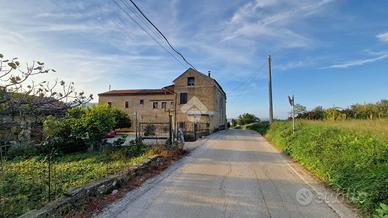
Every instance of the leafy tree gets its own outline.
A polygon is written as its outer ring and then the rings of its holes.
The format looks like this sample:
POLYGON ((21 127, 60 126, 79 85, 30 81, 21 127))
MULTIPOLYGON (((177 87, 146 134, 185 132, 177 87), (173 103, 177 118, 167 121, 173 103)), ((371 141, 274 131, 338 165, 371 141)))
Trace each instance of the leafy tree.
POLYGON ((297 116, 306 112, 307 111, 305 106, 304 106, 300 104, 295 104, 294 109, 295 116, 297 116))
POLYGON ((102 142, 105 137, 106 133, 110 131, 115 127, 116 123, 114 113, 112 109, 108 105, 104 105, 100 104, 101 105, 94 106, 90 108, 86 109, 86 113, 79 120, 80 123, 78 133, 82 132, 86 133, 86 136, 90 141, 91 146, 93 146, 93 150, 98 150, 102 142))
POLYGON ((114 128, 115 129, 123 128, 127 128, 131 127, 131 121, 127 113, 124 112, 118 109, 113 109, 113 112, 116 124, 114 128))
POLYGON ((7 59, 0 53, 0 115, 3 120, 0 124, 0 130, 22 127, 21 131, 27 126, 21 124, 34 121, 41 124, 42 117, 49 115, 62 116, 68 109, 85 103, 91 100, 93 96, 86 97, 83 92, 75 92, 74 83, 67 84, 63 81, 56 81, 52 82, 46 81, 37 82, 32 80, 33 76, 54 72, 54 69, 46 69, 44 63, 39 61, 34 61, 30 64, 22 65, 18 58, 7 59))
POLYGON ((232 127, 237 126, 237 120, 236 119, 232 119, 231 121, 231 125, 232 127))
POLYGON ((244 125, 256 122, 259 122, 260 120, 259 118, 252 114, 247 113, 243 113, 245 114, 240 115, 237 120, 237 124, 240 125, 244 125))

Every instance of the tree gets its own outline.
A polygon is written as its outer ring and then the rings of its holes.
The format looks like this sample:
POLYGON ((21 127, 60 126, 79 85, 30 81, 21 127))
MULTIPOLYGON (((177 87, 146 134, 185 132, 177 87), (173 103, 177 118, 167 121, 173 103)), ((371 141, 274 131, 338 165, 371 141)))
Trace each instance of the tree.
POLYGON ((114 118, 116 123, 114 129, 126 128, 130 128, 131 126, 131 121, 127 113, 124 112, 118 109, 113 109, 114 118))
POLYGON ((33 76, 56 71, 53 69, 46 69, 44 63, 39 61, 34 61, 30 65, 27 63, 24 68, 17 58, 7 59, 0 53, 0 115, 3 120, 0 126, 0 130, 8 129, 13 127, 17 127, 28 128, 26 123, 31 122, 42 122, 41 118, 50 115, 61 116, 70 108, 86 103, 92 99, 92 95, 86 97, 83 92, 75 92, 74 83, 67 84, 63 81, 55 81, 51 83, 48 81, 36 82, 31 80, 33 76))
POLYGON ((304 106, 300 104, 295 104, 294 109, 295 116, 297 116, 306 112, 307 111, 305 106, 304 106))
POLYGON ((237 120, 237 124, 240 125, 244 125, 256 122, 259 122, 260 120, 259 118, 252 114, 247 113, 243 113, 245 114, 240 115, 237 120))
POLYGON ((384 99, 382 100, 377 103, 378 111, 379 111, 378 114, 379 118, 388 118, 388 100, 384 99))
POLYGON ((231 125, 232 127, 237 126, 237 120, 236 119, 232 119, 231 121, 231 125))

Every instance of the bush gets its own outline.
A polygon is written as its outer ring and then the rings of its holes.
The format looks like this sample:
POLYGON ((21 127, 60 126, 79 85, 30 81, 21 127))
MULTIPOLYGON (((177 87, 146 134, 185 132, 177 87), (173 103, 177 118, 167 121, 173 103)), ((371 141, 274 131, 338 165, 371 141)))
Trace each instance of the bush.
POLYGON ((77 108, 69 110, 66 116, 60 119, 49 116, 44 123, 44 131, 46 136, 50 137, 50 143, 46 143, 46 145, 50 145, 63 150, 69 150, 79 151, 84 150, 86 144, 98 150, 107 132, 108 132, 116 127, 125 127, 131 124, 128 117, 125 113, 118 110, 110 108, 108 105, 99 105, 88 108, 77 108))
POLYGON ((130 128, 131 126, 131 121, 127 114, 124 112, 118 109, 113 109, 113 113, 116 124, 115 123, 114 129, 125 128, 130 128))
POLYGON ((6 154, 7 158, 12 160, 17 158, 20 159, 24 159, 32 157, 37 155, 38 154, 38 150, 35 146, 27 145, 12 145, 14 146, 10 146, 6 154))
POLYGON ((261 120, 255 116, 255 115, 247 113, 244 114, 240 115, 237 120, 237 124, 240 125, 244 125, 256 122, 258 122, 261 120))
POLYGON ((380 203, 388 204, 388 163, 388 141, 380 140, 374 136, 367 134, 356 133, 350 130, 311 124, 298 124, 295 134, 292 134, 292 124, 289 122, 274 122, 266 136, 271 141, 322 179, 327 182, 333 187, 346 193, 350 200, 360 205, 372 213, 380 203))
POLYGON ((269 122, 267 121, 261 121, 263 122, 258 122, 250 124, 244 126, 244 129, 247 129, 256 131, 262 135, 265 135, 267 132, 270 126, 269 122))

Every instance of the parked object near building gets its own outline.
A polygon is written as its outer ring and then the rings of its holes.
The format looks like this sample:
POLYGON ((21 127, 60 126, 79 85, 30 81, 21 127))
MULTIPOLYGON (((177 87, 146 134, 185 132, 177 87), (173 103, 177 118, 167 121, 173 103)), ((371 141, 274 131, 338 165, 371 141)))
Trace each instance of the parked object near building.
POLYGON ((196 70, 190 68, 173 80, 173 85, 167 86, 160 89, 119 90, 113 90, 99 94, 99 104, 106 104, 124 111, 130 116, 133 123, 129 130, 134 132, 139 129, 139 124, 143 125, 157 123, 169 123, 169 114, 172 118, 172 126, 175 131, 180 129, 187 135, 191 135, 196 138, 214 131, 225 129, 227 124, 226 115, 226 94, 218 82, 209 75, 206 75, 196 70), (197 133, 202 135, 196 135, 197 133))

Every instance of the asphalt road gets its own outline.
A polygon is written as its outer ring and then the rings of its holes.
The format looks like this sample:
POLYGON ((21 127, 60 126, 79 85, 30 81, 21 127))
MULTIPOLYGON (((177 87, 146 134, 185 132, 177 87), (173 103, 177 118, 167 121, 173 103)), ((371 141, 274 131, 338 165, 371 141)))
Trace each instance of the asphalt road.
MULTIPOLYGON (((107 208, 101 217, 163 217, 167 218, 174 217, 178 218, 189 217, 234 217, 238 218, 249 217, 339 217, 339 213, 335 211, 331 205, 317 198, 317 194, 311 188, 311 184, 293 169, 289 163, 289 159, 278 151, 262 137, 252 131, 240 130, 228 130, 210 136, 203 145, 194 150, 190 155, 171 167, 159 176, 148 181, 140 188, 128 193, 126 197, 107 208)), ((345 217, 351 217, 345 211, 345 217)))

